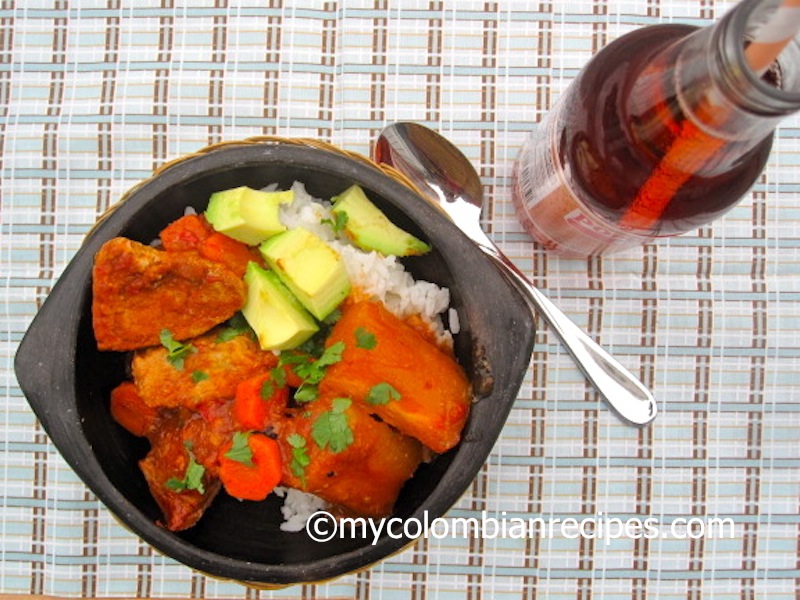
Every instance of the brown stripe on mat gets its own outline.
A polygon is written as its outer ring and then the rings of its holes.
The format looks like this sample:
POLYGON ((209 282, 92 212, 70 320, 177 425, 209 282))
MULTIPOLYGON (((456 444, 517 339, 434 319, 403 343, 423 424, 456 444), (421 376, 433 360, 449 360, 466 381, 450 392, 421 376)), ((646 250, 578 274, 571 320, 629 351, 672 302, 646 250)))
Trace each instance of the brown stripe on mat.
POLYGON ((324 68, 320 70, 319 105, 319 120, 328 124, 318 128, 318 137, 326 141, 331 141, 334 129, 334 111, 336 74, 335 70, 336 62, 338 15, 338 2, 325 2, 323 9, 326 15, 322 22, 322 33, 320 53, 321 64, 324 68))
MULTIPOLYGON (((97 558, 99 554, 98 546, 99 532, 98 516, 99 511, 96 507, 84 509, 83 514, 83 533, 82 556, 91 560, 86 560, 82 566, 82 595, 86 598, 94 598, 97 594, 98 584, 97 580, 98 574, 98 567, 97 558)), ((93 493, 87 489, 84 492, 84 501, 89 502, 95 499, 93 493)))
MULTIPOLYGON (((587 383, 584 393, 588 408, 584 410, 583 441, 583 458, 597 459, 599 455, 599 412, 597 406, 599 398, 597 392, 587 383)), ((595 566, 595 535, 579 537, 578 569, 587 572, 587 576, 578 576, 576 599, 589 600, 592 596, 592 590, 594 578, 592 574, 595 566)), ((592 519, 597 512, 598 465, 594 463, 585 465, 582 470, 581 513, 592 519)), ((601 296, 589 298, 587 332, 595 341, 600 341, 603 315, 603 300, 601 296)), ((603 290, 603 259, 599 257, 589 257, 587 261, 588 286, 590 290, 603 290)))
MULTIPOLYGON (((537 37, 536 66, 540 68, 548 69, 547 74, 537 75, 534 83, 535 103, 538 119, 549 111, 552 104, 551 93, 551 81, 552 77, 549 71, 552 67, 553 47, 553 27, 552 20, 543 18, 537 22, 539 33, 537 37)), ((543 13, 553 13, 553 2, 547 0, 539 3, 538 10, 543 13)))
POLYGON ((369 117, 371 122, 375 124, 370 131, 369 139, 374 141, 378 137, 380 128, 386 122, 386 113, 387 93, 386 84, 387 76, 389 36, 388 25, 388 18, 389 4, 388 0, 375 0, 373 6, 374 10, 380 13, 372 18, 372 42, 371 65, 384 68, 380 70, 373 70, 370 74, 370 110, 369 117))
POLYGON ((436 123, 441 120, 441 108, 442 92, 441 69, 443 62, 443 46, 444 42, 443 21, 443 15, 444 7, 442 1, 431 1, 428 10, 432 16, 428 23, 428 41, 427 66, 433 68, 426 76, 426 120, 436 123))
MULTIPOLYGON (((5 11, 11 11, 11 15, 0 18, 0 65, 11 65, 13 61, 13 46, 15 23, 13 12, 14 0, 3 0, 0 4, 0 8, 5 11)), ((6 120, 9 114, 9 108, 11 97, 12 69, 1 69, 0 74, 0 170, 3 167, 6 143, 6 133, 7 125, 6 120)), ((2 189, 0 189, 0 207, 2 204, 2 189)))
MULTIPOLYGON (((642 294, 642 314, 640 343, 643 349, 651 349, 640 354, 640 371, 643 384, 652 390, 655 382, 655 353, 658 309, 657 291, 658 257, 659 244, 650 244, 643 247, 641 286, 642 294)), ((632 582, 632 600, 645 600, 647 596, 648 580, 646 574, 650 566, 649 557, 651 541, 643 536, 633 540, 633 569, 642 573, 641 577, 634 578, 632 582)), ((653 467, 648 464, 637 467, 636 498, 636 513, 646 518, 652 511, 653 477, 653 467)), ((643 459, 653 459, 653 427, 639 428, 637 443, 637 457, 643 459)))
MULTIPOLYGON (((483 20, 483 52, 481 62, 483 73, 481 77, 481 123, 495 123, 497 116, 497 79, 499 36, 498 14, 499 10, 497 2, 486 2, 484 6, 484 12, 493 16, 483 20)), ((479 173, 483 182, 494 182, 496 175, 496 131, 494 127, 480 129, 480 140, 481 138, 479 173)), ((493 230, 495 208, 494 193, 485 194, 486 204, 483 214, 485 221, 484 229, 490 234, 493 230)))
MULTIPOLYGON (((225 98, 224 87, 225 67, 227 52, 228 12, 221 14, 215 14, 213 18, 212 35, 212 46, 211 61, 216 67, 210 70, 209 77, 208 102, 207 115, 210 119, 214 119, 207 127, 208 134, 207 141, 211 145, 221 142, 223 138, 223 121, 225 98)), ((214 7, 218 9, 228 9, 228 0, 214 0, 214 7)))
MULTIPOLYGON (((262 127, 262 135, 276 135, 278 130, 277 121, 279 114, 278 107, 280 99, 280 73, 283 21, 282 14, 267 16, 265 61, 269 66, 264 73, 262 117, 268 121, 262 127)), ((271 8, 282 8, 283 4, 282 0, 268 0, 267 5, 271 8)))
MULTIPOLYGON (((768 315, 766 295, 766 248, 760 244, 752 244, 751 291, 757 296, 752 302, 751 348, 755 350, 750 360, 750 385, 749 404, 761 406, 762 410, 747 410, 747 462, 756 461, 762 459, 763 424, 763 407, 765 398, 766 356, 768 337, 768 315)), ((744 525, 741 569, 744 573, 740 581, 740 596, 742 600, 754 600, 757 596, 754 570, 758 567, 756 557, 758 548, 759 524, 757 519, 749 519, 744 525)), ((762 174, 759 183, 764 184, 752 193, 751 231, 753 240, 766 240, 766 222, 767 218, 766 195, 763 190, 766 186, 766 176, 762 174)), ((745 476, 744 515, 755 517, 760 514, 761 467, 757 465, 747 466, 745 476)))
MULTIPOLYGON (((155 119, 151 127, 152 139, 153 170, 157 169, 168 157, 168 126, 167 121, 169 101, 169 82, 171 73, 169 68, 157 68, 155 72, 153 91, 153 104, 152 115, 161 119, 155 119)), ((157 57, 157 64, 169 64, 171 60, 174 37, 174 18, 174 14, 164 14, 159 17, 159 47, 157 57)), ((175 9, 174 0, 161 0, 161 9, 175 9)))
MULTIPOLYGON (((113 201, 111 172, 113 163, 113 129, 111 120, 99 120, 97 127, 97 140, 98 156, 97 169, 109 174, 97 179, 96 204, 96 211, 98 215, 105 213, 113 201)), ((119 61, 120 29, 120 18, 118 13, 121 9, 121 0, 107 0, 107 10, 112 11, 105 19, 105 46, 103 62, 108 65, 117 66, 119 61)), ((107 117, 113 116, 116 88, 117 68, 103 70, 100 92, 99 116, 107 117)))
MULTIPOLYGON (((699 246, 697 250, 696 273, 696 288, 702 295, 698 301, 698 316, 695 346, 700 350, 708 349, 712 346, 714 324, 713 320, 714 302, 711 296, 713 289, 711 276, 713 267, 713 254, 711 246, 699 246)), ((708 409, 710 390, 711 358, 709 353, 700 351, 695 357, 695 389, 693 401, 698 407, 692 414, 692 449, 694 458, 703 459, 707 457, 708 424, 708 409)), ((706 510, 707 486, 707 468, 704 463, 692 467, 692 486, 690 511, 693 516, 705 515, 706 510)), ((688 568, 693 571, 703 571, 706 546, 703 539, 691 539, 689 545, 688 568)), ((688 600, 699 600, 702 594, 702 579, 691 578, 686 580, 686 594, 688 600)))

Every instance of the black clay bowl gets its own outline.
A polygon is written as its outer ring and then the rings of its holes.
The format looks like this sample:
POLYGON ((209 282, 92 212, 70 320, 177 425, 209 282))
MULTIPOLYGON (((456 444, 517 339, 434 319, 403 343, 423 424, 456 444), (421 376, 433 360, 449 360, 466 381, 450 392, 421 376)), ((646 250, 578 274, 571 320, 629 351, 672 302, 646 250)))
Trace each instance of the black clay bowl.
POLYGON ((196 527, 175 534, 155 524, 160 515, 136 463, 147 452, 147 443, 130 435, 112 420, 108 406, 110 390, 126 377, 124 354, 97 351, 91 323, 91 273, 93 257, 105 240, 122 235, 148 244, 166 224, 182 215, 188 205, 202 212, 212 192, 243 185, 259 188, 275 182, 284 187, 301 180, 312 195, 325 199, 358 182, 393 221, 433 244, 433 253, 405 261, 413 275, 448 287, 462 327, 455 340, 456 352, 477 390, 485 390, 474 405, 460 445, 423 466, 405 486, 396 505, 395 517, 433 520, 447 511, 466 490, 489 455, 519 391, 533 348, 534 328, 530 312, 516 292, 486 258, 447 218, 407 187, 368 163, 340 153, 287 142, 275 143, 234 143, 182 159, 136 187, 91 233, 57 282, 26 334, 16 355, 15 370, 22 390, 56 447, 86 484, 126 527, 164 554, 206 574, 257 585, 276 586, 327 579, 369 566, 406 546, 412 540, 384 535, 374 544, 372 539, 336 539, 317 543, 306 533, 281 532, 280 503, 272 497, 261 503, 235 501, 221 493, 196 527))

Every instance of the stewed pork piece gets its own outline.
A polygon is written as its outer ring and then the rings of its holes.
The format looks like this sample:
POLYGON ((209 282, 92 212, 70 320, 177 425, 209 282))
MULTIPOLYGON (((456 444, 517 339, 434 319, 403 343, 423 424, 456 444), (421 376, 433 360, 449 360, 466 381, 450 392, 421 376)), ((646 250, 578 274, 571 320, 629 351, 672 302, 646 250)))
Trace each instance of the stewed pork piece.
POLYGON ((114 238, 104 244, 96 256, 93 271, 93 325, 98 348, 102 350, 126 351, 160 344, 160 334, 167 329, 176 340, 185 340, 202 334, 233 316, 244 305, 246 292, 243 280, 223 264, 206 259, 193 252, 167 252, 124 238, 114 238))

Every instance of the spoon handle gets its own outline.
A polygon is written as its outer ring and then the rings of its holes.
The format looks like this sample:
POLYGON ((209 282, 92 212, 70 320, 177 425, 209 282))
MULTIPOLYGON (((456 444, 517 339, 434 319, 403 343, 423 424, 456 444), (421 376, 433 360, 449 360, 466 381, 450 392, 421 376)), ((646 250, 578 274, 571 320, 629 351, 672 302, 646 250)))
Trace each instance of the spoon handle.
POLYGON ((550 326, 586 377, 602 397, 621 418, 635 425, 646 425, 654 419, 657 413, 657 406, 654 396, 640 381, 571 320, 537 288, 526 277, 493 243, 478 245, 487 253, 523 294, 532 308, 536 310, 550 326))

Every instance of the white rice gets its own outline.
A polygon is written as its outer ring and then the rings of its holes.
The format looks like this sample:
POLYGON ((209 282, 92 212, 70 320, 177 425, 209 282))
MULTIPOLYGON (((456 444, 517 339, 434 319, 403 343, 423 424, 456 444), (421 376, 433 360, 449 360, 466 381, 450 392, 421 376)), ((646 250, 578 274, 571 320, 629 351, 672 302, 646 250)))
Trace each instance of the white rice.
POLYGON ((301 491, 296 489, 279 486, 274 489, 274 493, 279 497, 284 499, 281 510, 284 521, 280 525, 281 531, 294 532, 298 532, 304 529, 308 520, 314 513, 327 507, 326 502, 315 495, 301 491))

